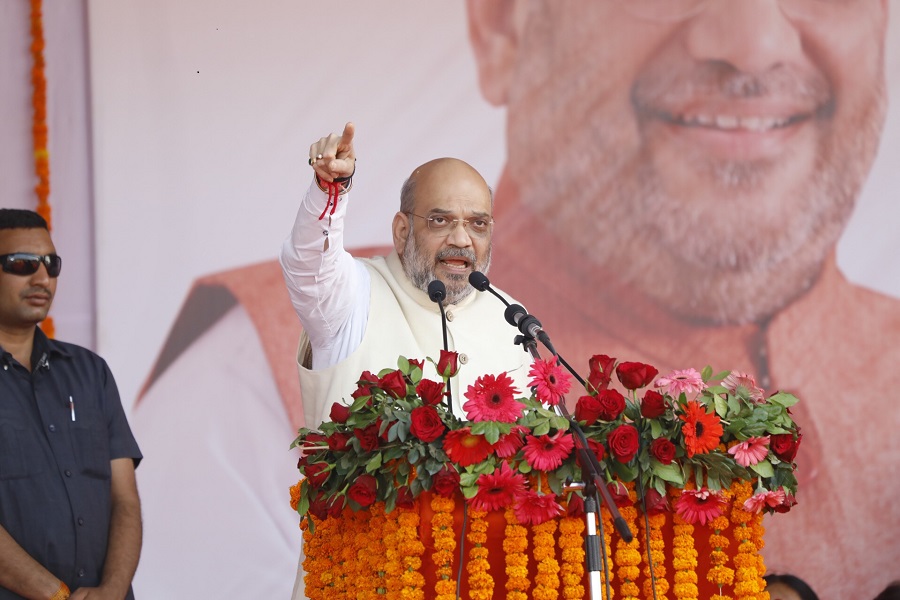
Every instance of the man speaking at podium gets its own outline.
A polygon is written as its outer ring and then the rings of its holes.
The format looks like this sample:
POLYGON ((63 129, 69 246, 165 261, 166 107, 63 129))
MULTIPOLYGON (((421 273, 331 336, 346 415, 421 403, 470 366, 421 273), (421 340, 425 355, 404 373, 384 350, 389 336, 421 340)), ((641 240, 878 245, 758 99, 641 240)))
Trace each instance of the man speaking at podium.
POLYGON ((399 354, 414 359, 437 358, 442 345, 442 322, 438 306, 429 296, 429 285, 437 279, 445 285, 448 343, 463 365, 459 376, 450 380, 454 412, 462 417, 462 392, 482 374, 507 372, 524 394, 527 387, 530 358, 523 348, 512 344, 515 332, 503 318, 503 306, 497 298, 476 293, 467 280, 472 271, 487 272, 491 261, 493 194, 481 175, 465 162, 451 158, 438 158, 416 168, 401 188, 400 206, 392 221, 393 252, 383 258, 355 259, 343 248, 343 220, 350 203, 349 191, 357 162, 353 146, 354 126, 348 122, 340 136, 332 134, 311 145, 309 162, 316 178, 302 202, 291 234, 283 246, 280 260, 293 305, 304 327, 298 357, 306 426, 313 428, 326 419, 333 401, 347 397, 361 373, 394 366, 399 354))

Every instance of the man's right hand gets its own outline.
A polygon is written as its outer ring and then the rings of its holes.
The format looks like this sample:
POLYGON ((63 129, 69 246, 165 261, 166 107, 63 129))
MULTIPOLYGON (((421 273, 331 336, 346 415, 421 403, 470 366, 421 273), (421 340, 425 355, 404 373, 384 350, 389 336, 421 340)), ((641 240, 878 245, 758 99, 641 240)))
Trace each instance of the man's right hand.
POLYGON ((338 178, 351 177, 355 170, 355 155, 353 145, 353 140, 355 128, 352 122, 347 122, 341 135, 331 134, 322 138, 310 146, 309 155, 309 163, 321 181, 331 182, 338 178))

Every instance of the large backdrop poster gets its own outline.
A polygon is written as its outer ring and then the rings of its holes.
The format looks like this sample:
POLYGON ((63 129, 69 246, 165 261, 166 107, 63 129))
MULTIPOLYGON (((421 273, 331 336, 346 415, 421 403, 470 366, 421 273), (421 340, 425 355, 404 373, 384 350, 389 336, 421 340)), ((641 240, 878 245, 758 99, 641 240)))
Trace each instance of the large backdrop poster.
POLYGON ((800 505, 787 518, 770 520, 767 561, 771 570, 795 572, 826 597, 871 597, 899 573, 897 482, 887 476, 899 453, 900 410, 891 399, 889 381, 900 360, 900 278, 896 165, 900 162, 900 116, 887 108, 888 92, 900 93, 900 34, 887 31, 887 0, 670 2, 665 14, 646 1, 422 3, 171 0, 88 1, 96 245, 97 348, 115 372, 146 459, 138 471, 147 533, 135 590, 145 598, 196 598, 212 593, 241 598, 284 598, 290 594, 301 539, 286 491, 297 475, 288 445, 301 418, 293 367, 297 328, 273 261, 311 176, 305 160, 310 142, 354 120, 359 160, 346 238, 352 246, 386 245, 400 185, 415 165, 440 155, 464 158, 496 184, 497 238, 492 279, 529 305, 571 363, 583 367, 591 353, 654 363, 661 371, 706 365, 752 372, 767 388, 787 388, 805 400, 800 505))

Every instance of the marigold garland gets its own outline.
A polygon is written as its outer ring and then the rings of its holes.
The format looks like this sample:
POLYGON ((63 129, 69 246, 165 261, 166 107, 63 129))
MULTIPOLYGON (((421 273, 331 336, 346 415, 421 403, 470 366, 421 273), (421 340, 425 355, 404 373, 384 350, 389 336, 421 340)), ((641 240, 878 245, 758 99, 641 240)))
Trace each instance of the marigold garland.
POLYGON ((753 515, 743 509, 744 502, 751 497, 753 492, 751 483, 744 481, 735 481, 731 487, 734 494, 731 517, 731 521, 734 527, 733 536, 738 543, 738 550, 734 560, 736 570, 734 588, 735 600, 749 599, 756 599, 758 594, 762 589, 759 583, 762 575, 758 569, 757 546, 753 540, 753 515))
POLYGON ((334 519, 327 519, 322 521, 310 516, 316 532, 315 536, 309 532, 309 523, 305 520, 301 522, 304 542, 304 556, 303 567, 306 574, 304 578, 306 596, 312 600, 324 600, 332 596, 331 589, 334 585, 333 578, 334 574, 333 547, 333 541, 339 539, 339 534, 334 531, 338 522, 334 519))
POLYGON ((559 547, 561 551, 562 563, 560 569, 560 574, 562 582, 562 597, 567 600, 585 598, 585 589, 582 583, 585 572, 584 530, 586 526, 583 519, 572 517, 562 517, 560 521, 559 528, 560 532, 559 541, 559 547))
MULTIPOLYGON (((32 90, 32 130, 35 171, 38 181, 34 189, 37 196, 37 205, 36 212, 46 220, 48 228, 52 230, 52 211, 49 203, 50 185, 50 172, 48 142, 46 81, 44 52, 45 46, 42 12, 42 0, 30 0, 30 23, 31 41, 30 50, 33 62, 31 74, 32 90)), ((48 338, 55 338, 55 329, 52 317, 47 317, 39 325, 48 338)))
POLYGON ((644 577, 643 586, 644 597, 654 598, 654 580, 655 582, 656 600, 666 600, 666 595, 669 589, 669 583, 666 579, 665 554, 665 543, 662 530, 667 518, 665 512, 646 516, 646 521, 639 519, 642 543, 649 537, 649 548, 643 553, 644 563, 643 573, 644 577), (652 578, 649 558, 652 559, 652 578), (646 530, 649 523, 649 536, 646 530))
POLYGON ((527 528, 520 524, 517 519, 513 507, 508 507, 505 511, 504 515, 506 523, 503 545, 505 560, 507 580, 506 587, 507 592, 506 596, 507 600, 528 600, 527 592, 531 584, 528 577, 528 558, 526 551, 528 547, 527 528))
MULTIPOLYGON (((693 526, 685 521, 677 514, 672 515, 674 524, 673 555, 674 582, 673 593, 677 600, 697 600, 699 593, 697 583, 698 579, 696 570, 698 563, 697 558, 698 554, 694 547, 693 526)), ((681 494, 681 490, 669 489, 670 496, 677 497, 681 494)))
MULTIPOLYGON (((617 567, 616 573, 620 582, 619 587, 623 600, 637 600, 640 593, 640 589, 637 584, 640 573, 641 554, 639 550, 639 536, 635 536, 631 542, 626 542, 620 538, 617 542, 615 556, 617 567)), ((619 511, 624 521, 632 532, 636 532, 637 510, 632 504, 626 507, 620 507, 619 511)), ((636 498, 634 484, 630 482, 626 485, 629 497, 633 503, 636 498)))
POLYGON ((453 513, 455 508, 455 500, 451 497, 443 497, 434 493, 431 499, 430 505, 434 515, 432 521, 432 535, 435 550, 431 556, 436 569, 435 600, 455 600, 457 591, 456 581, 453 575, 453 560, 456 548, 456 542, 453 513))
POLYGON ((557 600, 559 592, 559 564, 555 557, 555 534, 557 527, 557 520, 551 520, 532 527, 534 549, 533 556, 537 564, 534 580, 535 585, 532 597, 536 600, 557 600))
POLYGON ((400 576, 401 582, 400 598, 404 600, 424 600, 424 578, 421 572, 422 562, 421 557, 424 553, 424 546, 419 538, 418 528, 420 516, 417 509, 410 509, 398 508, 400 513, 398 518, 399 528, 397 532, 398 549, 402 567, 400 576))
POLYGON ((386 584, 385 600, 399 600, 401 595, 401 587, 400 578, 402 570, 401 558, 398 549, 398 538, 400 527, 398 509, 386 514, 383 527, 385 551, 384 573, 385 572, 384 580, 386 584))
POLYGON ((469 559, 467 567, 469 590, 471 600, 491 600, 493 597, 494 581, 489 572, 488 551, 486 546, 488 525, 485 519, 487 511, 469 510, 469 530, 466 538, 471 546, 469 550, 469 559))
MULTIPOLYGON (((614 572, 615 564, 612 549, 612 534, 614 527, 611 514, 604 504, 600 511, 602 523, 603 543, 601 554, 607 558, 607 565, 610 573, 614 572)), ((606 569, 601 568, 600 574, 602 595, 603 600, 611 600, 616 596, 616 591, 610 581, 609 594, 609 598, 607 598, 607 585, 606 569)))
MULTIPOLYGON (((729 538, 721 533, 731 525, 729 520, 726 516, 722 515, 713 519, 708 525, 712 532, 709 539, 710 551, 710 562, 711 566, 706 576, 708 581, 719 587, 718 593, 711 597, 711 600, 732 600, 731 596, 724 594, 724 588, 733 586, 734 579, 734 570, 728 566, 728 556, 725 551, 730 544, 729 538)), ((728 491, 725 496, 729 497, 733 494, 728 491)))

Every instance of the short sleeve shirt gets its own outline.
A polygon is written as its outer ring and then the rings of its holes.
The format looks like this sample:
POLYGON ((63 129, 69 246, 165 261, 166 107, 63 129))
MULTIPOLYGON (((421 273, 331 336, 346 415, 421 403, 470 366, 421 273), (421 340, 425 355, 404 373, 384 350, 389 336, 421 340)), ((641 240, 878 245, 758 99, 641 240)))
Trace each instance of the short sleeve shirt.
MULTIPOLYGON (((100 584, 106 554, 111 508, 111 459, 132 458, 137 466, 142 456, 128 424, 113 376, 104 360, 92 352, 75 345, 48 339, 36 328, 31 373, 0 346, 0 523, 24 550, 72 589, 100 584)), ((0 587, 0 600, 19 597, 0 587)))

